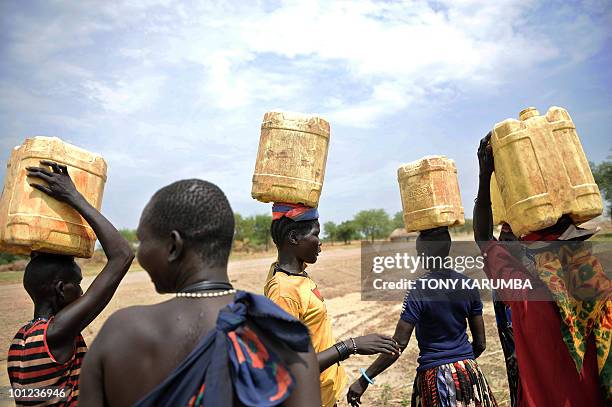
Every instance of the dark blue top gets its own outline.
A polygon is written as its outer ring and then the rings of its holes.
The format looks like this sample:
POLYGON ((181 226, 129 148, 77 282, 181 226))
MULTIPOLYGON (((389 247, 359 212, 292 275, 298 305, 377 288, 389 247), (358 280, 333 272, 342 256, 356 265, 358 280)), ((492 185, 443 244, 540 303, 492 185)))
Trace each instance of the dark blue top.
POLYGON ((404 301, 401 319, 415 325, 418 344, 420 350, 417 371, 423 371, 441 365, 467 359, 474 359, 472 347, 468 340, 467 331, 467 318, 471 316, 482 315, 482 304, 478 290, 472 287, 473 280, 464 275, 452 270, 431 271, 424 275, 417 283, 416 287, 407 293, 404 301), (426 281, 433 286, 421 286, 422 282, 426 281), (435 289, 434 284, 441 285, 435 289))

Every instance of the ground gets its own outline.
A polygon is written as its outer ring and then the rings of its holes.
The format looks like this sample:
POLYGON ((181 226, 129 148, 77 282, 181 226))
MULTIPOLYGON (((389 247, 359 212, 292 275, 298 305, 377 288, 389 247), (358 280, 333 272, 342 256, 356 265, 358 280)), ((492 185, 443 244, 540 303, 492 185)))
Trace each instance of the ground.
MULTIPOLYGON (((325 246, 317 264, 308 267, 308 272, 318 284, 326 299, 328 311, 332 314, 334 333, 338 339, 375 332, 392 335, 401 309, 401 303, 379 302, 365 302, 360 300, 360 250, 357 242, 347 246, 343 245, 325 246)), ((362 398, 363 406, 409 406, 418 352, 414 337, 409 346, 397 363, 377 378, 375 386, 371 386, 362 398)), ((0 280, 0 327, 0 387, 9 385, 6 370, 6 354, 13 336, 22 325, 32 318, 33 307, 21 284, 12 279, 0 280)), ((108 307, 83 334, 87 343, 91 343, 104 321, 116 310, 132 305, 156 303, 172 297, 157 295, 146 273, 134 265, 134 270, 127 275, 108 307)), ((485 324, 487 329, 487 350, 478 360, 500 406, 509 406, 509 400, 505 367, 496 329, 492 304, 486 301, 484 309, 485 324)), ((234 256, 229 268, 230 279, 237 288, 262 294, 263 284, 270 265, 274 258, 271 253, 246 256, 234 256)), ((343 364, 348 374, 350 384, 358 376, 360 367, 367 367, 375 357, 353 356, 343 364)), ((87 270, 83 285, 84 289, 90 284, 97 269, 93 267, 87 270)), ((11 405, 0 399, 0 406, 11 405)), ((339 405, 347 406, 344 398, 339 405)))

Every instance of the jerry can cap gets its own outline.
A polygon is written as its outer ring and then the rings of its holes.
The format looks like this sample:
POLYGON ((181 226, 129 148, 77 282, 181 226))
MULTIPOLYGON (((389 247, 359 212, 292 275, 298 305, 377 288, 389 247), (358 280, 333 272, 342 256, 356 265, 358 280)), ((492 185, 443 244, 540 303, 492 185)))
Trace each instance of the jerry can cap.
POLYGON ((534 107, 528 107, 524 109, 519 113, 519 118, 522 122, 532 117, 540 115, 539 111, 534 107))

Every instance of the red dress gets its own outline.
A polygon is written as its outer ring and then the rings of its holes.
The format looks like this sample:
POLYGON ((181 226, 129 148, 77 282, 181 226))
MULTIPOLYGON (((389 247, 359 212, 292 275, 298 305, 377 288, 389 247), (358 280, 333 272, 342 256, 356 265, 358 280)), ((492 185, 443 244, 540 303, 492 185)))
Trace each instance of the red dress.
MULTIPOLYGON (((600 388, 594 337, 589 338, 581 372, 577 372, 576 368, 561 334, 561 319, 556 303, 545 301, 532 301, 514 296, 515 301, 507 301, 511 309, 519 376, 518 395, 518 406, 550 406, 561 407, 604 406, 600 388)), ((490 279, 528 278, 530 274, 518 260, 514 257, 499 242, 491 241, 482 250, 485 257, 485 272, 490 279)))

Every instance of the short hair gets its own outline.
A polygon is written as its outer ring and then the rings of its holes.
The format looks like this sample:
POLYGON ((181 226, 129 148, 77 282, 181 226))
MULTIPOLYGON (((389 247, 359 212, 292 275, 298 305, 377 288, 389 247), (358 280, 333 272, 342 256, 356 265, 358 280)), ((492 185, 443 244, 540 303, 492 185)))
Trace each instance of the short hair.
POLYGON ((299 221, 295 221, 292 219, 284 216, 279 219, 273 220, 271 224, 271 236, 274 243, 279 247, 287 237, 291 231, 296 231, 298 238, 304 237, 318 223, 318 219, 299 221))
POLYGON ((74 281, 78 277, 74 271, 81 270, 72 256, 43 253, 32 253, 31 260, 26 266, 23 278, 23 285, 30 296, 34 299, 39 299, 44 294, 45 289, 57 281, 74 281))
POLYGON ((440 257, 443 259, 449 255, 452 241, 447 227, 439 227, 437 228, 420 231, 419 236, 417 238, 417 249, 423 252, 428 257, 440 257))
POLYGON ((160 189, 152 197, 144 212, 142 221, 149 225, 153 233, 158 237, 169 236, 173 230, 178 231, 186 242, 198 251, 204 260, 212 265, 226 265, 230 252, 234 234, 234 216, 230 204, 222 190, 214 184, 200 179, 188 179, 175 182, 160 189))

